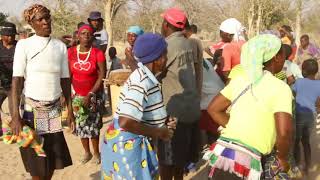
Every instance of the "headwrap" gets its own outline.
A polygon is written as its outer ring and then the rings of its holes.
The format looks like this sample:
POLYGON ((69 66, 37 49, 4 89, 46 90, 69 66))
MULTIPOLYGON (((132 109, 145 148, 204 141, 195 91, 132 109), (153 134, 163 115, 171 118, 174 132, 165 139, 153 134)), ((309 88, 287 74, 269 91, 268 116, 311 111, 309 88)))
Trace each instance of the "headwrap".
POLYGON ((143 64, 147 64, 156 60, 161 56, 166 49, 167 48, 167 44, 165 40, 161 35, 157 34, 149 33, 144 34, 138 37, 134 44, 133 51, 135 57, 137 61, 142 63, 143 64))
POLYGON ((137 35, 138 36, 142 35, 143 33, 144 35, 144 30, 139 26, 130 26, 127 31, 127 33, 132 33, 137 35))
POLYGON ((25 10, 24 11, 23 16, 25 20, 29 25, 33 19, 38 12, 42 12, 42 11, 46 13, 50 14, 50 10, 44 6, 39 4, 35 4, 31 6, 25 10))
POLYGON ((220 26, 220 30, 229 34, 233 34, 234 35, 233 39, 236 41, 243 40, 245 39, 242 37, 242 32, 243 32, 245 28, 242 25, 237 19, 233 18, 230 18, 222 22, 220 26))
POLYGON ((94 33, 94 32, 93 28, 89 25, 87 24, 85 24, 81 26, 78 30, 78 34, 79 36, 81 32, 86 29, 87 30, 92 34, 94 33))
POLYGON ((247 74, 252 84, 255 84, 262 78, 263 74, 263 63, 267 62, 273 58, 279 51, 281 47, 281 40, 277 37, 273 35, 269 34, 265 34, 263 35, 258 35, 251 39, 246 43, 242 46, 241 55, 241 65, 247 74))

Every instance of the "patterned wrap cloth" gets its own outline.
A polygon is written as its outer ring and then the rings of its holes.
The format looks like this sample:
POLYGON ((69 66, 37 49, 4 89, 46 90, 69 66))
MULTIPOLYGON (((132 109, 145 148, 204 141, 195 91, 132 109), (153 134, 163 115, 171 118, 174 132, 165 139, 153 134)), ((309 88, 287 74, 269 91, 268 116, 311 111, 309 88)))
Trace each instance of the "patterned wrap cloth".
POLYGON ((209 150, 204 154, 203 159, 209 161, 209 165, 212 167, 209 175, 210 179, 214 173, 216 168, 224 171, 228 171, 229 173, 233 173, 240 177, 240 178, 244 178, 250 180, 255 180, 260 179, 263 170, 261 163, 261 155, 250 150, 243 146, 239 144, 229 142, 219 139, 216 143, 212 144, 209 150))
POLYGON ((138 135, 125 131, 119 127, 118 119, 115 118, 112 124, 108 127, 103 140, 105 146, 108 146, 108 148, 104 148, 102 153, 107 154, 108 156, 108 163, 102 163, 102 180, 123 179, 140 180, 144 179, 147 180, 157 179, 159 178, 158 165, 156 154, 153 149, 146 136, 138 135))
POLYGON ((2 136, 4 144, 12 144, 16 143, 19 147, 26 147, 31 146, 29 147, 33 148, 37 155, 42 157, 46 157, 46 155, 42 147, 43 147, 43 144, 38 141, 36 135, 36 133, 28 126, 24 126, 22 130, 19 135, 19 136, 13 134, 11 130, 11 129, 7 123, 3 123, 2 126, 3 136, 2 136))

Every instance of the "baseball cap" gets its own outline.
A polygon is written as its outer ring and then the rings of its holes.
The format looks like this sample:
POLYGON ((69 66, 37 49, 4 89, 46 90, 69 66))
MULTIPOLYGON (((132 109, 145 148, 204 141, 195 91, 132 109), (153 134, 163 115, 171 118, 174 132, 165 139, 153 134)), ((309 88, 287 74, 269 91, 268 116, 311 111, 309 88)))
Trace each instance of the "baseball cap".
POLYGON ((168 8, 161 16, 172 25, 178 28, 184 28, 186 24, 187 18, 184 12, 181 10, 177 8, 168 8))
POLYGON ((8 35, 8 36, 12 35, 16 35, 17 33, 16 29, 16 25, 10 22, 4 22, 0 27, 0 35, 8 35))

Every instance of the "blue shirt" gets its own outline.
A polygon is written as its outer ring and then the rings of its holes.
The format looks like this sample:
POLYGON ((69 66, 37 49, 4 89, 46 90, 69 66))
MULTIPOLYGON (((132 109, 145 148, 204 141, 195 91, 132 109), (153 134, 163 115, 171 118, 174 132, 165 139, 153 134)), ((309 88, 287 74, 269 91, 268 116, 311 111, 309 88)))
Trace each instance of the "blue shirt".
POLYGON ((292 88, 293 88, 293 90, 296 94, 296 112, 302 112, 307 113, 309 112, 316 113, 316 106, 315 104, 318 97, 320 97, 320 80, 312 80, 305 78, 300 78, 302 79, 297 79, 295 83, 292 88))
POLYGON ((150 70, 145 66, 140 63, 138 63, 139 68, 134 71, 130 76, 126 82, 120 94, 119 99, 116 116, 128 117, 137 121, 143 123, 147 125, 159 127, 163 126, 167 118, 167 114, 162 95, 161 90, 161 85, 150 70))

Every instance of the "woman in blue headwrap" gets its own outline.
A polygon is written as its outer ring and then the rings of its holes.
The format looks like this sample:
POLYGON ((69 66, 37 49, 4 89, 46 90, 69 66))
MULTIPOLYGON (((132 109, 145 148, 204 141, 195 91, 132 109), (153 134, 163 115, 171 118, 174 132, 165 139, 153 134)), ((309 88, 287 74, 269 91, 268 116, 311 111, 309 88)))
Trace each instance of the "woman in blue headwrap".
POLYGON ((113 121, 106 131, 102 147, 102 179, 112 179, 149 180, 158 178, 158 163, 155 152, 153 150, 148 138, 159 138, 163 140, 169 140, 173 135, 173 131, 176 125, 176 121, 171 118, 169 119, 166 112, 161 91, 161 85, 155 77, 154 74, 161 72, 164 68, 167 60, 167 44, 164 38, 156 34, 148 33, 137 38, 133 50, 134 55, 139 63, 137 64, 138 68, 132 73, 126 82, 120 94, 117 110, 113 121))
POLYGON ((231 72, 233 77, 228 85, 213 99, 208 108, 208 112, 211 116, 220 126, 224 127, 217 142, 213 144, 208 152, 204 155, 204 159, 208 160, 211 167, 211 171, 210 176, 214 179, 244 179, 255 180, 264 175, 266 179, 288 179, 286 172, 288 169, 288 155, 290 147, 292 131, 292 122, 291 118, 292 110, 292 94, 290 88, 287 84, 272 75, 282 70, 285 59, 285 54, 280 39, 273 35, 268 34, 264 35, 259 35, 249 40, 242 48, 240 65, 236 67, 236 72, 231 72), (271 153, 275 146, 277 153, 269 163, 265 164, 265 174, 263 174, 263 163, 261 158, 271 153), (226 109, 230 110, 229 114, 226 109))
POLYGON ((127 31, 127 42, 125 51, 126 59, 125 63, 129 66, 132 71, 134 71, 137 67, 137 63, 134 59, 133 52, 132 53, 134 45, 134 44, 138 36, 140 36, 144 34, 144 30, 139 26, 135 25, 136 26, 130 26, 127 31))

